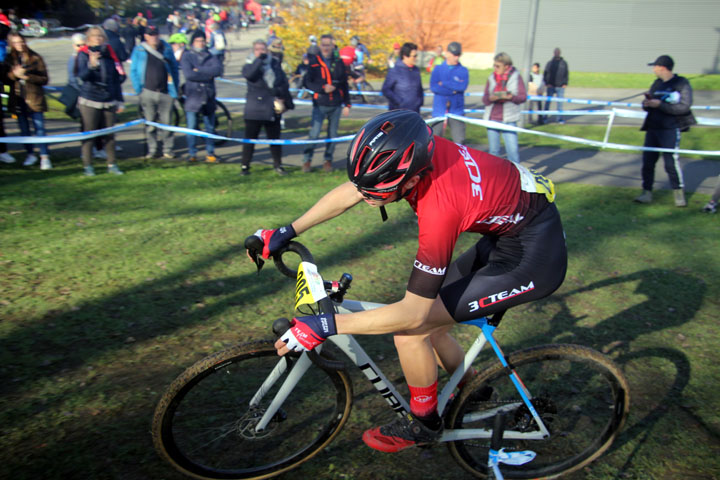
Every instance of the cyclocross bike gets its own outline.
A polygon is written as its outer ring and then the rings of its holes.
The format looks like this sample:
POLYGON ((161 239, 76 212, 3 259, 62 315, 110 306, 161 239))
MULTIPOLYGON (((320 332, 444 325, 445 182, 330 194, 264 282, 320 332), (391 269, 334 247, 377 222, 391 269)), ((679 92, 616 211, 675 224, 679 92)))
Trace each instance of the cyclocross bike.
MULTIPOLYGON (((359 368, 393 410, 401 415, 409 411, 409 405, 352 335, 334 335, 313 351, 277 357, 273 338, 241 344, 202 359, 183 372, 165 392, 155 410, 152 428, 153 441, 160 456, 181 472, 198 479, 264 479, 287 472, 312 458, 336 438, 349 418, 353 401, 353 387, 345 363, 337 359, 342 355, 359 368)), ((446 443, 456 462, 473 475, 482 479, 496 472, 507 478, 553 478, 584 467, 608 449, 625 422, 629 406, 629 385, 619 367, 603 354, 583 346, 562 344, 539 346, 504 355, 493 334, 504 312, 468 322, 481 330, 467 352, 463 364, 450 377, 439 395, 438 409, 446 425, 439 443, 446 443), (457 384, 487 343, 500 361, 476 368, 480 372, 455 393, 457 384), (498 462, 515 455, 515 460, 508 461, 497 470, 498 462)), ((333 311, 343 313, 379 308, 381 304, 343 299, 353 277, 344 273, 338 282, 323 281, 309 251, 298 242, 292 242, 274 257, 275 266, 283 273, 296 279, 295 306, 303 314, 333 311), (283 261, 283 255, 290 250, 302 258, 296 272, 283 261)), ((262 240, 249 236, 245 245, 260 271, 262 240)), ((272 329, 279 336, 290 326, 287 319, 277 319, 272 329)))

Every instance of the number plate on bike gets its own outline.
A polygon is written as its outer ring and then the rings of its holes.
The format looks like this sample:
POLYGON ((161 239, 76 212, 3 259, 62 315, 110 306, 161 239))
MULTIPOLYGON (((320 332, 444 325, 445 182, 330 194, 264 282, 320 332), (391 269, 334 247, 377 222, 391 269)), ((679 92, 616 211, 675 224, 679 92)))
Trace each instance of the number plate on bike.
POLYGON ((318 272, 316 265, 308 262, 301 262, 298 270, 297 277, 295 301, 295 309, 304 304, 313 304, 326 297, 327 295, 324 287, 322 278, 318 272))

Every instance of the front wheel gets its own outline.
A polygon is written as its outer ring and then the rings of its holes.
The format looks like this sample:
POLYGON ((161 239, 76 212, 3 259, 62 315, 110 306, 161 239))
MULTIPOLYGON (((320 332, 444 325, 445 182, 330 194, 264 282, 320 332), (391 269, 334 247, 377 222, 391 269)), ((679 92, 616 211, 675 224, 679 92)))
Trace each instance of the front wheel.
MULTIPOLYGON (((553 478, 582 468, 607 450, 624 424, 629 408, 629 387, 623 373, 609 358, 590 348, 574 345, 548 345, 515 352, 509 356, 508 362, 517 373, 529 392, 533 406, 550 432, 549 438, 534 440, 508 438, 540 431, 537 424, 511 380, 506 369, 499 363, 481 373, 465 386, 451 406, 446 422, 449 428, 472 428, 492 430, 495 412, 504 411, 506 416, 505 436, 501 445, 507 451, 530 450, 538 454, 533 461, 521 466, 500 465, 504 477, 516 479, 553 478)), ((463 468, 477 477, 484 478, 488 475, 489 437, 447 443, 450 451, 463 468)))
POLYGON ((178 470, 195 478, 210 479, 255 479, 268 478, 290 470, 313 457, 337 436, 349 417, 352 401, 352 387, 347 372, 324 370, 312 364, 264 429, 260 430, 256 426, 288 375, 301 362, 296 358, 278 357, 271 340, 249 344, 239 345, 199 361, 182 373, 171 385, 158 404, 153 418, 152 431, 155 448, 161 456, 178 470))

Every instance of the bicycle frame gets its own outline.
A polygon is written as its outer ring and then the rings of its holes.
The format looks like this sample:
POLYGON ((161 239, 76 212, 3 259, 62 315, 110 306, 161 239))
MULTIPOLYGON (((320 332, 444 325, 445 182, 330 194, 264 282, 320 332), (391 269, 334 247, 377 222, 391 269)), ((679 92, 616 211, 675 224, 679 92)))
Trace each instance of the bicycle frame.
MULTIPOLYGON (((458 367, 440 393, 438 399, 438 412, 444 412, 452 393, 468 369, 488 342, 502 365, 506 368, 511 379, 522 400, 539 426, 539 431, 533 432, 505 431, 502 438, 509 439, 541 440, 549 437, 550 433, 530 400, 532 396, 506 358, 493 335, 496 327, 489 324, 486 317, 462 323, 474 325, 482 330, 466 353, 462 364, 458 367)), ((353 336, 342 334, 327 338, 334 344, 359 368, 396 413, 400 415, 410 411, 409 405, 353 336)), ((291 391, 295 387, 312 363, 307 354, 303 353, 295 364, 256 427, 256 431, 262 431, 270 422, 291 391)), ((492 436, 492 429, 445 429, 439 441, 444 442, 481 438, 489 440, 492 436)), ((270 388, 288 368, 289 360, 284 356, 278 363, 250 401, 250 406, 257 406, 270 388)), ((492 418, 500 412, 513 410, 519 407, 522 402, 513 402, 491 409, 466 415, 462 421, 471 422, 492 418)), ((379 308, 384 304, 351 300, 346 300, 336 306, 338 313, 351 313, 379 308)))

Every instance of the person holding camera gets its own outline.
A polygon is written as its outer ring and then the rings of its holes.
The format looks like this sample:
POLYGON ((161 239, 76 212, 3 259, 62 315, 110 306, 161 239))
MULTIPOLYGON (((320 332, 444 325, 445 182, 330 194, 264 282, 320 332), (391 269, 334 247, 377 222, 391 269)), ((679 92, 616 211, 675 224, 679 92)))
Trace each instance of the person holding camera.
MULTIPOLYGON (((520 73, 514 68, 511 57, 507 53, 501 52, 494 57, 493 72, 487 80, 483 97, 483 102, 486 107, 484 113, 484 119, 515 126, 520 119, 523 104, 527 97, 525 86, 520 73)), ((520 163, 519 154, 518 137, 517 132, 487 128, 487 132, 490 155, 500 156, 500 136, 502 135, 508 160, 516 163, 520 163)))
MULTIPOLYGON (((287 77, 283 71, 280 62, 275 56, 268 54, 268 49, 264 40, 258 39, 253 42, 253 48, 242 70, 242 75, 247 81, 247 96, 244 110, 245 132, 245 139, 258 139, 260 130, 264 128, 268 139, 279 139, 281 131, 280 121, 282 113, 288 109, 294 108, 287 77)), ((242 153, 242 167, 241 174, 247 176, 250 172, 250 164, 254 151, 255 143, 244 143, 242 153)), ((282 176, 287 174, 281 165, 282 146, 270 144, 270 148, 275 172, 282 176)))
MULTIPOLYGON (((692 89, 688 80, 673 73, 674 61, 669 55, 662 55, 648 65, 653 67, 653 71, 657 78, 646 93, 642 105, 647 115, 640 130, 646 132, 644 147, 675 149, 679 148, 681 133, 689 130, 691 126, 697 123, 690 109, 692 105, 692 89)), ((678 153, 663 152, 662 154, 667 174, 674 193, 674 202, 677 207, 687 207, 683 189, 684 185, 678 153)), ((642 151, 642 194, 634 199, 635 202, 647 204, 652 202, 652 191, 654 180, 655 166, 659 158, 660 152, 654 151, 642 151)))
MULTIPOLYGON (((125 81, 126 75, 118 57, 112 48, 107 42, 107 38, 103 30, 99 27, 90 27, 86 33, 86 45, 79 50, 76 61, 75 74, 82 82, 78 103, 82 119, 83 131, 90 131, 113 126, 116 118, 116 112, 123 102, 121 83, 125 81)), ((123 175, 116 163, 115 134, 110 134, 103 137, 107 159, 108 174, 123 175)), ((82 141, 81 150, 85 176, 95 176, 94 168, 91 163, 92 154, 93 138, 87 138, 82 141)))
MULTIPOLYGON (((49 79, 46 66, 42 57, 28 47, 23 36, 13 31, 8 36, 10 51, 5 60, 10 89, 8 105, 8 110, 17 116, 18 125, 23 136, 30 136, 30 125, 32 124, 36 136, 45 136, 44 112, 48 110, 43 88, 47 84, 49 79)), ((52 168, 49 156, 48 143, 39 143, 41 170, 48 170, 52 168)), ((34 144, 25 144, 27 155, 23 165, 28 166, 34 165, 38 161, 38 157, 34 153, 34 144)))

